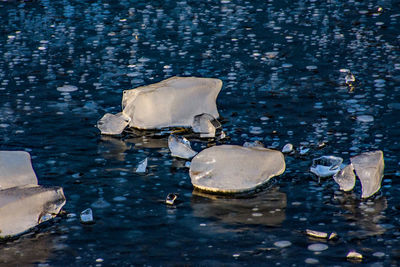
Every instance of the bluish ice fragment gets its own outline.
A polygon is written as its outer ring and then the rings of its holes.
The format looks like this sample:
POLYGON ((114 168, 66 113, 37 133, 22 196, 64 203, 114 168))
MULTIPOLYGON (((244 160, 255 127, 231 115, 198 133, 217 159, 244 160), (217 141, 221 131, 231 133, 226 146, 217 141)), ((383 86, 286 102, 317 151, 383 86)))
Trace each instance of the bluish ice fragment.
POLYGON ((136 173, 146 173, 147 166, 148 162, 148 158, 146 158, 140 162, 139 163, 136 169, 136 173))
POLYGON ((94 222, 93 216, 93 212, 91 208, 88 208, 83 211, 82 211, 80 215, 80 219, 81 223, 86 224, 90 224, 94 222))
POLYGON ((195 156, 197 152, 191 149, 190 143, 187 139, 183 137, 179 137, 173 134, 171 134, 168 139, 168 146, 171 152, 171 156, 185 159, 189 159, 195 156))
POLYGON ((313 162, 312 166, 310 167, 310 171, 316 175, 320 177, 328 177, 333 175, 340 171, 340 165, 342 164, 343 160, 342 158, 333 156, 322 156, 322 157, 314 159, 313 162))

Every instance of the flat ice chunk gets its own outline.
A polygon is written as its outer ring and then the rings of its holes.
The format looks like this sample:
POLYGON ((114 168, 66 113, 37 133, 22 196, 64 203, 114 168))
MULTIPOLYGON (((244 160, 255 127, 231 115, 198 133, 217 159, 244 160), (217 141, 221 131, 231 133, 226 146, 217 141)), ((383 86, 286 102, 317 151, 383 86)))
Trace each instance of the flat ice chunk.
POLYGON ((354 172, 354 169, 352 164, 350 164, 335 174, 333 177, 337 184, 339 184, 340 188, 340 190, 347 191, 349 191, 353 189, 355 185, 356 179, 354 172))
POLYGON ((37 178, 35 173, 32 167, 30 154, 24 151, 0 151, 0 190, 6 189, 12 187, 27 185, 28 184, 37 185, 37 178))
POLYGON ((184 137, 179 137, 175 135, 171 134, 168 139, 168 146, 170 150, 173 157, 183 158, 184 159, 189 159, 195 156, 197 152, 191 149, 190 142, 184 137))
POLYGON ((90 224, 94 223, 93 212, 91 208, 88 208, 83 211, 82 211, 80 215, 80 219, 81 223, 86 224, 90 224))
POLYGON ((216 99, 222 87, 222 81, 218 79, 210 78, 182 77, 173 77, 155 84, 139 87, 135 89, 124 91, 122 102, 123 113, 130 118, 129 127, 133 127, 141 129, 153 129, 167 127, 178 127, 176 126, 191 127, 194 116, 204 113, 209 114, 215 118, 220 117, 216 105, 216 99))
POLYGON ((311 172, 320 177, 329 177, 335 174, 339 171, 340 171, 340 166, 343 161, 343 159, 339 157, 331 156, 323 156, 313 160, 313 163, 310 169, 311 172))
POLYGON ((26 185, 28 186, 14 187, 3 190, 0 190, 0 237, 6 237, 20 234, 36 226, 41 222, 48 220, 50 215, 52 218, 58 214, 65 203, 66 202, 62 187, 45 187, 34 185, 26 185))
POLYGON ((362 198, 367 198, 375 194, 380 189, 383 176, 384 166, 384 160, 382 151, 379 150, 377 151, 363 153, 354 157, 350 159, 353 166, 357 175, 361 182, 362 188, 362 198))
POLYGON ((113 114, 107 113, 97 122, 97 126, 101 133, 101 134, 110 135, 116 135, 121 134, 126 127, 129 123, 129 118, 122 113, 119 113, 115 115, 113 114))
POLYGON ((221 125, 218 120, 217 120, 211 115, 206 113, 202 113, 204 114, 196 115, 193 120, 192 127, 193 132, 198 133, 200 133, 200 137, 203 138, 211 138, 215 137, 216 130, 221 127, 221 125))
POLYGON ((251 148, 233 145, 223 145, 210 147, 202 151, 192 159, 191 165, 189 171, 192 183, 194 187, 201 190, 219 193, 237 193, 252 190, 265 183, 273 177, 282 174, 285 169, 285 162, 283 154, 279 151, 264 148, 256 147, 251 148))

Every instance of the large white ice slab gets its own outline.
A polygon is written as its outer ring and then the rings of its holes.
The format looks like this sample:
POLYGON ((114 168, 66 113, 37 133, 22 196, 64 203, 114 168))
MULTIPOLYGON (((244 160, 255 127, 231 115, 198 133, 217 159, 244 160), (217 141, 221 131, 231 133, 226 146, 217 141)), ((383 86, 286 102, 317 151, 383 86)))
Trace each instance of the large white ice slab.
POLYGON ((379 151, 367 152, 363 153, 354 157, 350 159, 356 173, 361 182, 362 188, 362 198, 367 198, 375 194, 381 187, 381 182, 383 177, 384 165, 383 151, 377 150, 379 151))
POLYGON ((38 224, 51 218, 58 214, 65 203, 65 197, 62 188, 58 187, 45 187, 34 185, 28 185, 26 186, 9 188, 4 190, 0 190, 0 237, 6 237, 20 234, 38 225, 38 224))
POLYGON ((25 185, 30 184, 37 185, 37 178, 35 173, 32 167, 30 154, 24 151, 0 151, 0 190, 6 189, 12 187, 25 185))
MULTIPOLYGON (((211 78, 183 77, 172 77, 161 82, 124 91, 122 101, 122 113, 129 121, 128 126, 141 129, 157 129, 165 127, 191 127, 195 116, 206 112, 216 118, 220 117, 216 105, 216 99, 222 87, 222 80, 211 78)), ((99 128, 102 134, 119 134, 121 128, 125 128, 126 120, 121 120, 121 117, 114 117, 106 114, 107 118, 100 119, 101 124, 99 128)))
POLYGON ((194 187, 201 190, 219 193, 237 193, 252 190, 265 183, 273 177, 282 174, 285 169, 285 162, 283 154, 279 151, 257 147, 252 148, 233 145, 222 145, 209 148, 202 151, 193 158, 190 168, 190 173, 191 181, 194 187))

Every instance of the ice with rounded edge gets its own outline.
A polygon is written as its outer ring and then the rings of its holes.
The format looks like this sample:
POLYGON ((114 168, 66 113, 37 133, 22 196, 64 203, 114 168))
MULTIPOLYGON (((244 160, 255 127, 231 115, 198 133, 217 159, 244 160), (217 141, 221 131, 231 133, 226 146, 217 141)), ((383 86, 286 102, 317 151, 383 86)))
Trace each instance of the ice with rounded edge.
POLYGON ((0 238, 21 234, 42 222, 56 216, 64 205, 66 202, 62 187, 44 187, 36 185, 26 185, 0 190, 0 238))
POLYGON ((0 190, 18 186, 23 186, 28 184, 37 185, 38 183, 36 175, 32 167, 31 158, 29 153, 24 151, 0 151, 0 190))
POLYGON ((340 165, 342 164, 343 160, 342 158, 333 156, 323 156, 313 160, 313 163, 310 169, 311 172, 320 177, 329 177, 335 174, 339 171, 340 171, 340 165))
POLYGON ((245 147, 234 145, 221 145, 208 148, 202 151, 193 158, 191 164, 189 172, 193 186, 198 189, 216 193, 236 193, 250 191, 264 184, 273 177, 282 174, 285 170, 285 162, 283 154, 279 151, 258 147, 245 147))
POLYGON ((384 163, 383 152, 380 150, 376 150, 378 151, 366 152, 361 154, 353 157, 350 159, 356 173, 361 182, 362 188, 362 198, 367 198, 373 195, 380 190, 381 186, 381 182, 383 177, 384 167, 384 163))
POLYGON ((119 134, 121 129, 127 126, 142 129, 157 129, 167 127, 191 127, 195 116, 201 114, 205 113, 209 114, 215 118, 219 117, 216 102, 217 97, 222 87, 222 80, 211 78, 183 77, 172 77, 161 82, 124 91, 122 99, 122 114, 130 120, 126 126, 126 121, 121 119, 121 117, 112 117, 106 114, 107 119, 101 118, 101 122, 100 132, 107 134, 119 134), (113 129, 106 132, 102 129, 113 129))
POLYGON ((352 164, 349 164, 341 170, 334 175, 333 177, 336 183, 340 186, 340 190, 346 191, 350 191, 354 188, 356 180, 355 174, 354 173, 354 169, 352 164))

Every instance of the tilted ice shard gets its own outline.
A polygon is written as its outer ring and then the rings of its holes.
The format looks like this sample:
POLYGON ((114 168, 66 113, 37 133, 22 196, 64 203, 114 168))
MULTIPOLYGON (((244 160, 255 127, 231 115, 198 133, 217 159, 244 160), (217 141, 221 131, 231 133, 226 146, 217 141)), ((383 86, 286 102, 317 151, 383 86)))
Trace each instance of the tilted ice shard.
POLYGON ((191 149, 190 143, 186 138, 177 136, 173 134, 171 134, 168 139, 168 146, 170 150, 173 157, 177 157, 185 159, 189 159, 193 157, 197 154, 197 152, 191 149))
POLYGON ((99 130, 100 130, 102 134, 111 135, 116 135, 121 134, 128 124, 130 119, 122 113, 119 113, 115 115, 113 114, 107 113, 97 122, 97 126, 99 130))
POLYGON ((222 145, 209 148, 202 151, 192 159, 189 172, 193 186, 198 189, 212 192, 223 193, 237 193, 252 190, 265 183, 273 177, 282 174, 285 169, 285 163, 283 154, 279 151, 259 147, 249 148, 233 145, 222 145))
POLYGON ((362 188, 362 198, 367 198, 371 196, 376 193, 380 189, 383 176, 384 166, 384 160, 382 151, 378 150, 379 151, 366 152, 351 158, 351 162, 354 167, 356 173, 361 182, 362 188))
POLYGON ((352 190, 353 189, 355 185, 356 179, 354 172, 354 169, 352 164, 350 164, 335 174, 333 177, 337 184, 339 184, 341 190, 348 191, 352 190))
POLYGON ((136 173, 146 173, 147 166, 148 162, 148 158, 146 158, 140 162, 139 163, 136 169, 136 173))
POLYGON ((11 187, 27 185, 28 184, 37 185, 37 178, 35 173, 32 167, 31 160, 29 153, 22 151, 0 151, 0 190, 9 188, 11 187))
POLYGON ((193 120, 192 127, 193 132, 198 133, 200 133, 200 137, 203 138, 211 138, 215 137, 216 130, 222 127, 219 121, 215 119, 212 115, 206 113, 202 113, 204 114, 196 115, 193 120))
MULTIPOLYGON (((124 91, 122 101, 122 114, 129 119, 128 127, 133 127, 141 129, 154 129, 166 127, 175 127, 179 126, 188 127, 192 126, 193 118, 197 115, 205 113, 209 114, 215 118, 220 117, 216 105, 216 99, 222 87, 222 80, 211 78, 181 77, 172 77, 161 82, 124 91)), ((102 129, 113 129, 107 134, 114 134, 119 132, 121 128, 125 128, 126 121, 117 116, 116 118, 109 116, 107 120, 101 119, 103 128, 98 128, 104 133, 102 129), (114 125, 111 127, 107 126, 109 124, 114 125), (106 121, 106 126, 103 126, 106 121)))
POLYGON ((49 219, 49 216, 54 216, 58 214, 65 203, 65 197, 62 188, 58 187, 45 187, 34 185, 26 185, 28 186, 14 187, 3 190, 0 190, 0 237, 4 237, 16 235, 24 232, 37 225, 41 222, 49 219))
POLYGON ((333 175, 340 171, 340 166, 343 161, 343 159, 339 157, 331 156, 322 156, 322 157, 314 159, 313 162, 312 166, 310 167, 310 171, 316 175, 320 177, 328 177, 333 175))

